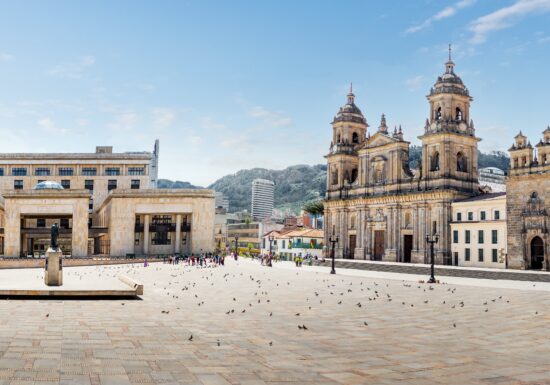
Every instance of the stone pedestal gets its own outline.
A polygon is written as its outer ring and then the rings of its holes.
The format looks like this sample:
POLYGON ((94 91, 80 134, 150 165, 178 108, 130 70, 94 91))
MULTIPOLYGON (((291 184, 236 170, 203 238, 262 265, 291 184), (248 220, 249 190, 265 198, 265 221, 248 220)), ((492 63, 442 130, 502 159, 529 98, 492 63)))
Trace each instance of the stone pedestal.
POLYGON ((62 253, 60 249, 55 249, 49 248, 46 253, 44 280, 45 284, 49 286, 62 286, 63 282, 62 259, 62 253))

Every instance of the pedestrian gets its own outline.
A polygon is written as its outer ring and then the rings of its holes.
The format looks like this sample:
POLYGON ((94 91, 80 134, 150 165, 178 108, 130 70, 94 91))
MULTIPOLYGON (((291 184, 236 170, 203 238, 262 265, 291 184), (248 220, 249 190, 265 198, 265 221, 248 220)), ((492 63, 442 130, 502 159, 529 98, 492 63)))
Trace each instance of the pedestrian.
POLYGON ((144 267, 148 267, 148 262, 147 257, 145 257, 144 262, 144 267))

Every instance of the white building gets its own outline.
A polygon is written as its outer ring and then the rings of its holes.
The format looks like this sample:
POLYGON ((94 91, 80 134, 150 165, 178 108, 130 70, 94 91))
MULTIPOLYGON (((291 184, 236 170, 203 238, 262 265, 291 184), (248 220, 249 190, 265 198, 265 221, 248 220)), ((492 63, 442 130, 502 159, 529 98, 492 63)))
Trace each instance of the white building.
POLYGON ((289 260, 293 260, 297 257, 305 257, 308 255, 321 259, 323 255, 323 231, 314 229, 298 229, 300 230, 280 231, 272 231, 263 235, 261 253, 268 254, 270 250, 270 244, 269 237, 272 236, 273 240, 271 244, 271 250, 273 254, 277 255, 282 259, 289 260))
POLYGON ((506 193, 500 192, 481 195, 452 203, 451 237, 452 241, 451 247, 453 264, 460 266, 494 268, 506 268, 507 244, 506 209, 506 193))
POLYGON ((252 183, 252 201, 251 208, 252 218, 255 220, 261 220, 271 218, 273 210, 274 200, 274 182, 269 180, 261 179, 255 179, 252 183))

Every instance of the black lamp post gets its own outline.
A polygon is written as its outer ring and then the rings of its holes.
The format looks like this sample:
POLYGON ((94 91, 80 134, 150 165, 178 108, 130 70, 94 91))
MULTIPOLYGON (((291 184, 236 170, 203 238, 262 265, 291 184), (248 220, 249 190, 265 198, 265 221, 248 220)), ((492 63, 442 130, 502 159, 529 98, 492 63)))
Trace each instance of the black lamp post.
POLYGON ((269 240, 269 248, 268 265, 270 267, 272 267, 272 261, 271 263, 272 257, 272 242, 273 242, 275 238, 272 233, 268 238, 269 240))
POLYGON ((431 275, 429 281, 428 279, 428 283, 434 283, 436 282, 434 274, 434 244, 438 242, 439 237, 438 233, 431 235, 430 234, 426 234, 426 242, 430 244, 430 248, 431 268, 431 275))
POLYGON ((239 238, 237 234, 235 237, 235 260, 237 260, 238 254, 238 242, 239 238))
POLYGON ((338 236, 333 233, 330 237, 329 240, 332 246, 331 249, 331 253, 332 263, 331 274, 335 274, 335 244, 338 243, 339 239, 338 236))

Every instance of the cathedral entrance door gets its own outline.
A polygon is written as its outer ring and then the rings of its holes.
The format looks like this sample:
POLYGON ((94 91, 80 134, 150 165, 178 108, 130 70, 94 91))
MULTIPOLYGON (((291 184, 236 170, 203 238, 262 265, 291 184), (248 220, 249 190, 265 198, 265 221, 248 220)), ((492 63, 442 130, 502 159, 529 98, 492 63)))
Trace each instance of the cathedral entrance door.
POLYGON ((374 233, 374 251, 373 256, 374 254, 374 260, 381 260, 385 250, 384 245, 385 231, 383 230, 375 230, 374 233))
POLYGON ((350 259, 354 259, 354 255, 356 246, 356 235, 350 235, 349 238, 349 257, 350 259))
POLYGON ((537 236, 532 239, 530 247, 531 249, 531 269, 542 269, 544 260, 544 247, 543 242, 541 238, 537 236))
POLYGON ((413 243, 413 235, 404 235, 404 240, 403 244, 404 250, 404 255, 403 253, 404 258, 403 262, 410 263, 411 261, 411 254, 413 243))

